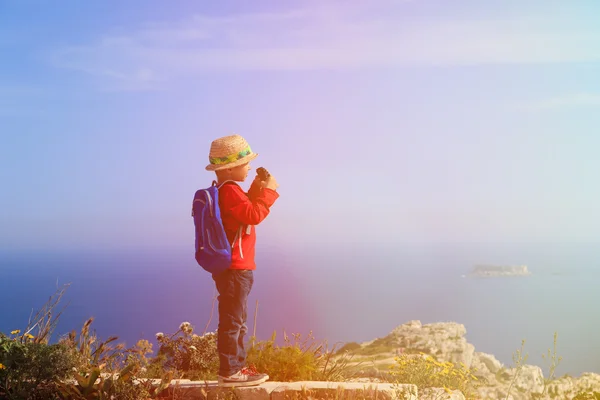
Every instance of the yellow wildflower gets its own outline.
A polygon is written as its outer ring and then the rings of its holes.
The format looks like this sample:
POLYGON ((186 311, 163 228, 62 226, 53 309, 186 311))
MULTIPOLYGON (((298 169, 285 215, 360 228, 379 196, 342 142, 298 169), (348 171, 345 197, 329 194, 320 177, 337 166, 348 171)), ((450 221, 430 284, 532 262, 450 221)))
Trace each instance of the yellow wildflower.
POLYGON ((12 336, 13 335, 16 335, 20 333, 22 331, 18 330, 15 330, 11 331, 12 336))
POLYGON ((24 335, 26 336, 24 337, 27 337, 29 339, 34 339, 34 336, 28 333, 24 335))
POLYGON ((7 368, 2 364, 0 362, 0 370, 3 369, 7 368))

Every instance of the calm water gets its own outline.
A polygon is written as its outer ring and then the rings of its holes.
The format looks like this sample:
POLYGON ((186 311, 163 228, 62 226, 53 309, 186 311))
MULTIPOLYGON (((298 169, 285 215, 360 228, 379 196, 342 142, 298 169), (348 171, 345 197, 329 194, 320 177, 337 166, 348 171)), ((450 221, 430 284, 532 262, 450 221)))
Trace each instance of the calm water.
MULTIPOLYGON (((476 350, 493 354, 504 363, 510 364, 512 354, 525 338, 530 363, 544 366, 541 356, 552 344, 553 332, 558 331, 558 352, 564 359, 557 372, 576 375, 586 371, 600 372, 600 318, 599 307, 600 258, 593 245, 423 245, 367 249, 353 248, 260 249, 254 287, 249 302, 249 330, 255 328, 252 319, 258 302, 256 333, 262 339, 268 338, 274 330, 306 334, 310 331, 319 339, 327 339, 329 343, 368 340, 387 335, 394 327, 412 319, 424 322, 457 321, 467 326, 467 340, 475 345, 476 350), (476 263, 527 264, 535 275, 527 278, 487 279, 463 278, 463 274, 476 263)), ((94 316, 96 333, 103 339, 115 334, 129 345, 142 338, 154 341, 155 332, 173 333, 182 321, 190 321, 201 334, 209 320, 214 290, 211 277, 197 266, 192 256, 186 250, 131 254, 53 253, 0 253, 0 332, 23 328, 32 310, 41 307, 59 284, 72 283, 61 304, 67 306, 57 328, 59 334, 78 329, 88 317, 94 316)), ((216 309, 208 330, 217 329, 216 309)))

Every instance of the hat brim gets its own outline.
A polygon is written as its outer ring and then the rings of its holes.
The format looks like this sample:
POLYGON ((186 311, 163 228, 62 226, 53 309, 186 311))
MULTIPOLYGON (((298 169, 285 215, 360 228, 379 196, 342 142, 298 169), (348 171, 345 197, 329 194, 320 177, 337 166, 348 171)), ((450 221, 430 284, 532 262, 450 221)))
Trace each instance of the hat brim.
POLYGON ((255 159, 259 154, 257 153, 253 153, 236 161, 226 164, 211 164, 207 165, 205 169, 208 171, 215 171, 227 169, 236 167, 247 163, 255 159))

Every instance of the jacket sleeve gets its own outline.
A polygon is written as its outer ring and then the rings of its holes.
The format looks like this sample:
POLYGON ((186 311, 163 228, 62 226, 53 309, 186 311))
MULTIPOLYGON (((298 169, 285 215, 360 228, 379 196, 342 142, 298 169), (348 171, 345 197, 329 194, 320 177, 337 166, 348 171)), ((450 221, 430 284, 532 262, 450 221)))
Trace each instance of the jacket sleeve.
POLYGON ((256 200, 256 199, 260 194, 262 190, 261 183, 262 182, 257 178, 253 180, 253 181, 248 191, 248 197, 249 197, 251 201, 256 200))
POLYGON ((248 225, 257 225, 261 222, 268 216, 270 208, 279 196, 279 194, 271 189, 251 187, 252 198, 248 195, 237 185, 224 185, 221 190, 220 196, 221 196, 220 206, 223 211, 228 213, 241 224, 248 225))

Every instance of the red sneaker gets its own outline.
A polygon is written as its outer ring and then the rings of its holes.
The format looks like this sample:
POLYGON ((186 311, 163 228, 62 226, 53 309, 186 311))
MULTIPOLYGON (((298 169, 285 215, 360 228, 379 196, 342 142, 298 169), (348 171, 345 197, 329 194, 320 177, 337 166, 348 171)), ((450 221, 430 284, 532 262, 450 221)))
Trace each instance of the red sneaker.
POLYGON ((254 386, 259 385, 269 379, 268 374, 258 373, 253 365, 249 367, 245 367, 237 373, 227 377, 218 376, 218 385, 222 387, 231 387, 254 386))

